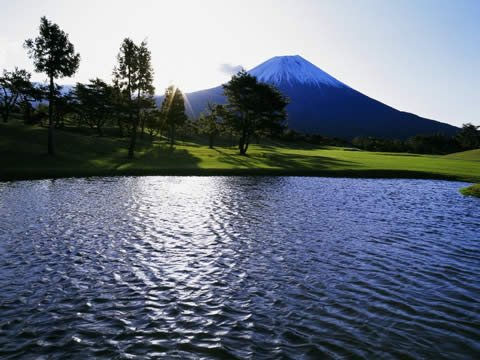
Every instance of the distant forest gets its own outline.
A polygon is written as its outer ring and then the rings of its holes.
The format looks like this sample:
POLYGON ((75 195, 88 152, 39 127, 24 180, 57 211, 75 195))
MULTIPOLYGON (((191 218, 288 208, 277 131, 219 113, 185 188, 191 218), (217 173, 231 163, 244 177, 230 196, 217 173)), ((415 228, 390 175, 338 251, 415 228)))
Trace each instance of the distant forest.
POLYGON ((12 113, 21 113, 25 125, 35 125, 48 126, 48 154, 55 156, 55 129, 73 127, 78 128, 85 127, 93 129, 101 136, 129 137, 128 156, 134 159, 137 137, 153 140, 160 137, 166 139, 173 149, 177 136, 206 135, 210 147, 214 146, 216 137, 222 135, 234 139, 241 155, 246 155, 250 143, 265 137, 272 137, 287 142, 305 142, 317 145, 350 146, 369 151, 404 152, 435 154, 443 154, 472 149, 480 147, 480 126, 465 124, 455 137, 449 137, 439 134, 411 137, 405 141, 399 140, 357 137, 350 141, 314 134, 304 134, 288 128, 286 107, 290 101, 278 88, 258 81, 255 77, 244 71, 235 74, 229 82, 222 86, 227 104, 207 104, 207 109, 196 119, 188 119, 185 110, 184 97, 180 89, 174 86, 167 87, 160 109, 155 103, 151 54, 146 41, 136 44, 128 37, 122 41, 113 70, 113 76, 110 82, 98 78, 92 79, 87 83, 79 83, 70 91, 65 91, 54 82, 60 78, 73 76, 79 68, 80 57, 67 35, 58 25, 42 16, 37 38, 25 40, 24 46, 33 62, 35 71, 46 74, 49 80, 47 85, 32 84, 30 73, 23 69, 4 70, 0 80, 0 110, 3 121, 8 122, 12 113))

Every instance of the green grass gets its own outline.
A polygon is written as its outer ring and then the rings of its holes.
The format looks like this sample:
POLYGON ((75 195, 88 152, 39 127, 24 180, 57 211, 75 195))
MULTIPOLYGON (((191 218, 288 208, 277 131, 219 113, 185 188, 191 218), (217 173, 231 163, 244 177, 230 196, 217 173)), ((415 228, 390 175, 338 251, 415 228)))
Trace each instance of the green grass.
POLYGON ((480 184, 476 184, 459 190, 463 195, 468 196, 472 196, 480 198, 480 184))
POLYGON ((444 158, 453 159, 463 160, 467 160, 480 161, 480 149, 475 149, 473 150, 472 150, 445 155, 444 158))
POLYGON ((135 159, 131 162, 127 157, 127 150, 128 139, 109 137, 99 137, 93 134, 85 135, 85 131, 56 131, 57 155, 53 158, 46 154, 47 132, 45 128, 24 126, 19 124, 0 124, 0 180, 7 180, 83 176, 138 175, 289 175, 388 178, 419 178, 457 180, 471 182, 480 182, 480 167, 478 161, 472 160, 459 161, 446 157, 426 155, 369 152, 333 147, 322 148, 306 144, 292 144, 271 142, 251 145, 248 151, 248 156, 239 156, 237 149, 225 145, 210 149, 205 143, 205 139, 199 138, 189 142, 179 141, 172 150, 164 140, 149 141, 147 135, 145 140, 139 142, 135 159))

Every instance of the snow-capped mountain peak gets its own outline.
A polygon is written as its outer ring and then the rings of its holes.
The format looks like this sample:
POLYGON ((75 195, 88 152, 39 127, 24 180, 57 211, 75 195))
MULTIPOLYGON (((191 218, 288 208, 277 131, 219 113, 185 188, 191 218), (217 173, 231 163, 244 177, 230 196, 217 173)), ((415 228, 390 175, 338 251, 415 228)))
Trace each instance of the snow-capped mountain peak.
POLYGON ((280 56, 274 57, 251 69, 248 73, 257 77, 257 79, 261 81, 278 85, 285 82, 293 85, 295 83, 306 84, 318 86, 348 87, 348 86, 339 81, 305 59, 298 55, 293 56, 280 56))

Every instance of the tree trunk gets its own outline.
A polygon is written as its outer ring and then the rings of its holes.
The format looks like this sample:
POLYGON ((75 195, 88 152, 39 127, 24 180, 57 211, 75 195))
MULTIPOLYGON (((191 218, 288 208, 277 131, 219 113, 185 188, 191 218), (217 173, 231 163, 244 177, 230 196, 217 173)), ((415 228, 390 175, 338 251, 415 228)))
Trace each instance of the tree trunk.
POLYGON ((4 123, 7 123, 8 122, 9 112, 8 107, 6 107, 4 112, 2 112, 2 116, 4 123))
MULTIPOLYGON (((129 106, 130 104, 129 111, 129 123, 132 127, 130 135, 131 139, 130 140, 128 155, 129 159, 133 159, 134 158, 134 154, 136 142, 137 130, 137 117, 134 121, 134 117, 132 113, 133 103, 132 98, 132 94, 130 88, 130 84, 129 86, 129 106)), ((130 83, 130 79, 129 82, 130 83)))
POLYGON ((214 136, 211 132, 209 135, 209 148, 213 148, 214 138, 214 136))
POLYGON ((130 159, 132 159, 134 158, 134 154, 137 137, 137 131, 138 123, 135 119, 134 122, 132 129, 131 138, 128 155, 130 159))
POLYGON ((3 119, 4 123, 6 123, 8 122, 9 112, 9 107, 10 105, 8 100, 7 99, 8 95, 6 88, 3 88, 5 99, 3 104, 0 104, 1 105, 0 108, 1 110, 3 107, 3 111, 1 111, 1 115, 3 119))
POLYGON ((48 154, 52 156, 56 155, 55 154, 55 142, 54 135, 55 121, 53 116, 54 96, 54 85, 53 76, 50 77, 49 96, 49 116, 48 139, 48 154))
POLYGON ((132 130, 131 138, 128 155, 130 159, 132 159, 134 158, 134 154, 136 142, 137 134, 137 127, 135 124, 134 127, 132 130))
POLYGON ((24 108, 24 124, 30 124, 31 122, 31 106, 29 102, 25 100, 24 100, 23 104, 24 108))
POLYGON ((117 124, 119 129, 120 137, 124 137, 124 135, 122 123, 120 117, 117 120, 117 124))
POLYGON ((245 155, 246 151, 245 146, 245 137, 242 133, 242 135, 239 140, 239 147, 238 145, 240 155, 245 155))
POLYGON ((175 140, 175 127, 172 123, 170 130, 170 146, 173 147, 175 140))
POLYGON ((249 137, 248 133, 246 129, 243 129, 239 140, 239 149, 240 155, 245 155, 248 148, 249 137))

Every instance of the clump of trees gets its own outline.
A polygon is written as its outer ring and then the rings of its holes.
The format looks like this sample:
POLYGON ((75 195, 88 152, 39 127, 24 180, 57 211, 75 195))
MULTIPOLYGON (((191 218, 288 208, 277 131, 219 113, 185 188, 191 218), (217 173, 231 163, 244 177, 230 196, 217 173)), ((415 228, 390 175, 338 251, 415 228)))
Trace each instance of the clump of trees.
POLYGON ((419 135, 409 138, 405 141, 394 139, 382 139, 371 137, 357 137, 352 140, 353 145, 361 149, 370 151, 393 152, 407 152, 425 154, 444 154, 473 149, 480 147, 480 126, 476 126, 472 124, 468 123, 463 125, 461 130, 454 137, 448 137, 443 134, 419 135))
POLYGON ((208 143, 210 148, 214 148, 214 141, 215 137, 219 135, 225 129, 219 118, 221 115, 226 116, 225 112, 222 112, 223 108, 221 105, 212 104, 209 102, 207 102, 207 108, 200 116, 197 122, 198 130, 199 133, 208 136, 208 143))
POLYGON ((458 143, 464 150, 475 149, 480 147, 480 126, 476 126, 470 123, 462 125, 462 130, 456 135, 455 139, 458 143))
POLYGON ((314 145, 327 146, 336 146, 340 147, 351 146, 351 142, 347 140, 337 137, 325 136, 318 134, 304 134, 296 130, 292 129, 286 129, 279 138, 284 141, 289 142, 303 142, 314 145))
POLYGON ((82 121, 92 128, 95 128, 98 132, 98 136, 104 136, 103 129, 108 120, 112 120, 116 112, 114 110, 115 105, 114 88, 98 78, 90 80, 90 84, 77 83, 74 92, 76 101, 75 106, 75 111, 82 121))

